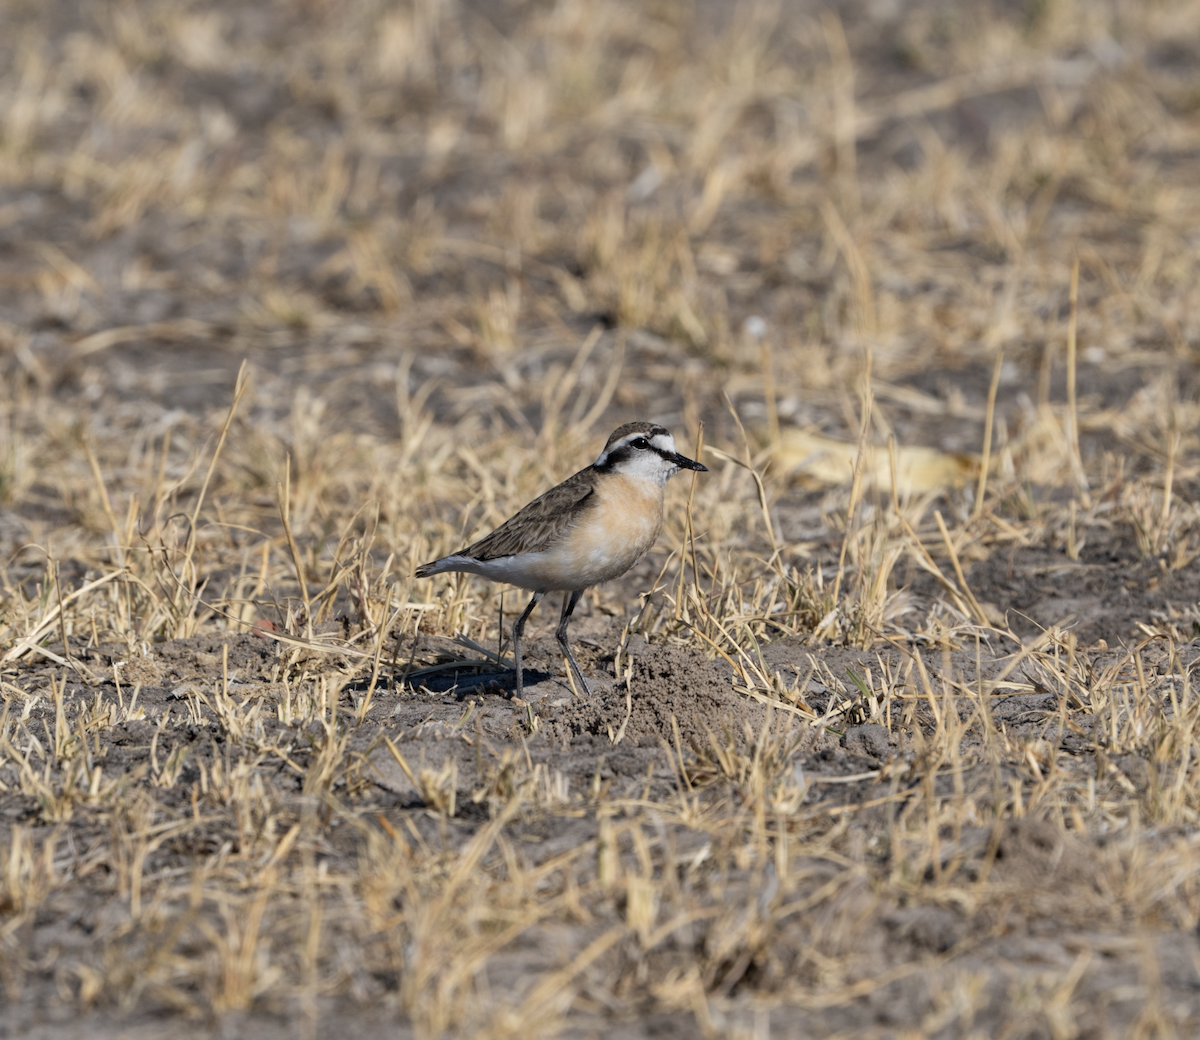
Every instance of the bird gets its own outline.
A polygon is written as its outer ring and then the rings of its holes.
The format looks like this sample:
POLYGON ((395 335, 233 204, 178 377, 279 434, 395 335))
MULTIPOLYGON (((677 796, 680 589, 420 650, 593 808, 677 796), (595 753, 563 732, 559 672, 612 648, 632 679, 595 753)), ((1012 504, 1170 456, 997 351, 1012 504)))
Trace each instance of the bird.
POLYGON ((516 697, 522 694, 522 636, 526 621, 537 604, 550 592, 563 591, 563 605, 556 636, 577 683, 589 697, 592 693, 570 648, 567 635, 570 618, 584 590, 627 572, 654 545, 662 527, 665 484, 680 470, 706 472, 708 467, 679 453, 670 431, 654 422, 629 422, 615 429, 595 461, 529 503, 485 537, 460 550, 417 567, 415 577, 423 578, 446 572, 471 573, 532 592, 532 598, 512 628, 516 697))

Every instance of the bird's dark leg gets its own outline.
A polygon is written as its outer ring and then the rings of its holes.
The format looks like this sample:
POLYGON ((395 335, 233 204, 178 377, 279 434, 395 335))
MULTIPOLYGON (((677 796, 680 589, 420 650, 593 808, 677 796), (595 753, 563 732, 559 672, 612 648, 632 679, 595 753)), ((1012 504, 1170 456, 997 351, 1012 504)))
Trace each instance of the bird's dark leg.
POLYGON ((571 651, 567 638, 568 625, 573 611, 582 594, 583 589, 564 594, 563 607, 559 625, 556 632, 557 639, 566 656, 578 684, 587 695, 591 697, 591 691, 571 651))
POLYGON ((513 625, 512 632, 512 639, 516 677, 515 696, 520 697, 523 689, 522 672, 522 650, 521 645, 524 626, 527 619, 537 604, 544 596, 544 592, 535 592, 526 608, 513 625))

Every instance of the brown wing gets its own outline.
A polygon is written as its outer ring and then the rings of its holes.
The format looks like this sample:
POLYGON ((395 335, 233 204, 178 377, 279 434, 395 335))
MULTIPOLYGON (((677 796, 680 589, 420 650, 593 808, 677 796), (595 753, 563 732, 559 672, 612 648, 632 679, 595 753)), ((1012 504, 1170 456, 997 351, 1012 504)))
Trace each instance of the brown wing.
POLYGON ((593 467, 587 467, 531 502, 487 536, 461 551, 461 555, 484 561, 524 553, 531 553, 543 550, 569 529, 589 509, 595 506, 593 467))

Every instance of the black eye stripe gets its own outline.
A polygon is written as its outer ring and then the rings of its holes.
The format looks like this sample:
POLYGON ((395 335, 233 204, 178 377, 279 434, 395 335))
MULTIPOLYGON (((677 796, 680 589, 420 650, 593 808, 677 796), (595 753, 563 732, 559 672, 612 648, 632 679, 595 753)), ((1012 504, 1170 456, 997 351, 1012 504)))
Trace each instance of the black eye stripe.
POLYGON ((615 465, 625 462, 630 459, 635 451, 649 450, 671 464, 675 464, 676 454, 663 449, 640 437, 634 440, 627 441, 609 452, 606 456, 603 463, 595 467, 602 471, 608 471, 615 465))
POLYGON ((633 442, 630 447, 642 450, 648 450, 658 455, 665 460, 674 461, 675 454, 646 441, 642 441, 641 443, 633 442))

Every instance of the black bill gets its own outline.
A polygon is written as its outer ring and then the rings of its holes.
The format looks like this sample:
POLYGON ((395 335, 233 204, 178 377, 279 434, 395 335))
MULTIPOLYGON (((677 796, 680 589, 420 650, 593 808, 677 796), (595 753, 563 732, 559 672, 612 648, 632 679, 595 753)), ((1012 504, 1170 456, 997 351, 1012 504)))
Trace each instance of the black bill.
POLYGON ((672 461, 682 469, 706 472, 708 468, 700 463, 690 459, 680 454, 676 453, 673 457, 672 461))

